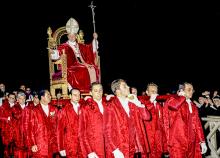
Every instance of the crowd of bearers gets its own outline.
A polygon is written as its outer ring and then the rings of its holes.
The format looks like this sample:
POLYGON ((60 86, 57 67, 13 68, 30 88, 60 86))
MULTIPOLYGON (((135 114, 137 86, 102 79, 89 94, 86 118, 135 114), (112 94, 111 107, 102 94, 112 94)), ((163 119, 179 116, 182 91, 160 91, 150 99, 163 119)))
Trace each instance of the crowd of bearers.
POLYGON ((177 158, 183 158, 187 155, 188 158, 200 158, 207 150, 197 108, 190 100, 194 91, 191 83, 184 83, 183 89, 176 94, 158 95, 158 86, 153 83, 148 84, 144 96, 138 96, 135 88, 130 89, 125 80, 121 79, 116 79, 111 84, 111 88, 113 95, 104 96, 102 84, 97 82, 91 83, 90 94, 83 98, 79 89, 73 88, 69 94, 69 99, 63 99, 59 92, 56 99, 52 101, 50 93, 46 88, 37 93, 30 93, 30 87, 27 92, 23 84, 17 94, 9 93, 3 100, 0 110, 0 119, 1 153, 0 157, 31 158, 59 158, 63 157, 72 158, 159 158, 164 157, 177 158))

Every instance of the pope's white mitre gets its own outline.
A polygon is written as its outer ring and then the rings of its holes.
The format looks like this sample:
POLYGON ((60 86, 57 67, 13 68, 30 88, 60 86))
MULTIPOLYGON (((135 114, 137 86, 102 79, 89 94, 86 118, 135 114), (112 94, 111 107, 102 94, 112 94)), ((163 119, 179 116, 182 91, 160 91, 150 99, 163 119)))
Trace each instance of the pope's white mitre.
POLYGON ((78 30, 79 30, 79 26, 77 21, 73 18, 70 18, 66 24, 66 30, 68 34, 77 34, 78 30))

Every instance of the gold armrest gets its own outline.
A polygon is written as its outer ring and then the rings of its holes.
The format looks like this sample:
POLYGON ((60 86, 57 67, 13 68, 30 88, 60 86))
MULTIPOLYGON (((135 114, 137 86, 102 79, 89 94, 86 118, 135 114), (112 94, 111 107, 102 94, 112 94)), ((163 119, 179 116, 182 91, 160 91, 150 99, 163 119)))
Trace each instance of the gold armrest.
POLYGON ((62 64, 62 60, 60 59, 58 59, 58 60, 53 63, 55 64, 62 64))

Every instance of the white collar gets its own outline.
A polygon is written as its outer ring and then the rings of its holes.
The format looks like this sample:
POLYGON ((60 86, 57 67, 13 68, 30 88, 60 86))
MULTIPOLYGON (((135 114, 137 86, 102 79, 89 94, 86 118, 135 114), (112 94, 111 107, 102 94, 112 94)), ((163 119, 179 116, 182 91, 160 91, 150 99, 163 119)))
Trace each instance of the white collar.
POLYGON ((49 115, 49 105, 47 103, 47 105, 40 103, 43 110, 48 117, 49 115))
POLYGON ((48 104, 46 104, 40 103, 42 107, 48 107, 48 104))
POLYGON ((94 100, 97 104, 102 103, 102 99, 99 100, 99 101, 95 99, 94 100))
POLYGON ((23 105, 19 104, 22 109, 24 109, 26 105, 24 103, 23 105))
POLYGON ((118 98, 121 103, 125 103, 128 104, 128 99, 126 98, 118 97, 118 98))
POLYGON ((187 102, 189 106, 188 105, 190 113, 192 113, 192 109, 191 100, 190 99, 186 99, 186 103, 187 102))
POLYGON ((102 103, 102 99, 98 101, 94 99, 94 100, 98 105, 100 111, 103 115, 104 109, 102 103))
POLYGON ((67 43, 73 46, 77 45, 76 44, 76 41, 72 42, 73 41, 67 41, 67 43))
POLYGON ((127 114, 129 117, 130 115, 129 114, 130 110, 128 104, 128 99, 119 97, 118 98, 123 108, 127 114))
POLYGON ((191 103, 191 100, 190 99, 186 99, 187 104, 188 103, 191 103))
POLYGON ((11 103, 9 102, 10 107, 12 107, 16 104, 15 103, 11 103))
POLYGON ((72 101, 70 101, 73 106, 73 108, 77 115, 78 115, 79 109, 79 105, 80 107, 79 103, 75 103, 72 101))
POLYGON ((76 103, 72 101, 70 101, 73 106, 79 107, 79 103, 76 103))

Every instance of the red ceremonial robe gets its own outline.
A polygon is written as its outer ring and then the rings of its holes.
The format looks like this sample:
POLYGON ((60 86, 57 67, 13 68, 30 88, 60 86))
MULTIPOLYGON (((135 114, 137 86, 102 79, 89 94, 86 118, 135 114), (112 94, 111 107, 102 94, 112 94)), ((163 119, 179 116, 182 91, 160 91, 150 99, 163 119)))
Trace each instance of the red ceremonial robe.
POLYGON ((155 105, 148 100, 141 98, 143 99, 140 99, 145 105, 150 112, 151 114, 151 120, 149 121, 144 121, 145 125, 150 146, 150 151, 149 158, 161 158, 163 152, 167 152, 167 148, 166 139, 164 128, 163 119, 163 109, 161 105, 157 102, 156 101, 156 105, 155 105))
MULTIPOLYGON (((79 117, 77 113, 75 111, 71 102, 70 101, 59 111, 58 118, 58 129, 57 127, 58 133, 58 147, 59 151, 64 150, 66 151, 67 157, 74 158, 78 158, 82 157, 81 154, 81 152, 79 146, 78 132, 79 124, 79 117)), ((81 108, 81 102, 79 102, 81 108)))
POLYGON ((8 101, 4 101, 3 105, 0 107, 1 111, 0 118, 0 130, 1 134, 2 142, 5 147, 4 149, 4 153, 5 157, 9 157, 9 155, 13 155, 14 154, 13 149, 14 151, 14 144, 12 143, 13 139, 13 122, 11 121, 12 115, 12 108, 10 106, 8 101), (8 121, 8 117, 10 117, 10 121, 8 121))
POLYGON ((49 104, 49 115, 47 116, 43 110, 41 104, 38 104, 31 112, 31 121, 30 119, 31 125, 31 129, 29 134, 31 147, 32 146, 35 145, 37 145, 38 151, 36 152, 32 152, 34 158, 51 158, 54 153, 58 152, 57 143, 57 108, 49 104))
MULTIPOLYGON (((133 157, 135 152, 138 151, 135 149, 140 149, 140 142, 137 142, 137 140, 140 141, 140 137, 137 125, 137 122, 139 122, 139 119, 145 120, 149 120, 150 119, 150 115, 146 109, 144 108, 139 108, 134 104, 130 102, 128 104, 130 109, 129 116, 127 114, 123 108, 118 98, 114 97, 110 102, 105 111, 104 112, 104 133, 105 137, 106 153, 106 157, 111 158, 115 157, 114 156, 112 152, 117 148, 124 154, 125 158, 129 158, 133 157)), ((143 145, 142 148, 144 148, 143 145)))
MULTIPOLYGON (((79 123, 79 135, 81 150, 82 148, 83 157, 87 157, 89 153, 95 152, 99 158, 105 158, 104 140, 103 127, 103 115, 100 111, 97 103, 91 98, 89 98, 88 100, 87 98, 86 105, 80 110, 79 123)), ((107 105, 106 104, 106 100, 105 102, 103 98, 102 103, 104 111, 107 105)))
MULTIPOLYGON (((7 146, 12 142, 13 138, 13 122, 11 121, 12 117, 13 107, 11 109, 9 102, 7 101, 5 102, 4 102, 1 108, 2 110, 0 119, 2 123, 2 140, 3 144, 7 146), (8 121, 8 117, 10 117, 10 121, 8 121)), ((5 151, 8 152, 10 151, 5 151)))
POLYGON ((192 109, 192 113, 190 113, 188 104, 186 101, 185 97, 181 96, 174 96, 176 97, 171 97, 165 102, 164 113, 164 118, 165 130, 167 138, 168 144, 168 150, 170 154, 170 158, 200 158, 202 157, 200 147, 200 142, 204 142, 204 136, 203 131, 199 117, 198 112, 198 110, 196 106, 192 101, 191 103, 192 109))
POLYGON ((14 156, 17 158, 21 158, 26 157, 28 156, 28 152, 27 135, 27 126, 26 122, 29 120, 26 120, 26 114, 28 110, 27 107, 24 107, 24 109, 22 109, 20 104, 17 103, 13 108, 12 111, 13 111, 12 113, 13 131, 13 138, 15 145, 15 151, 14 156))
MULTIPOLYGON (((58 49, 61 55, 63 51, 64 50, 67 55, 67 78, 68 82, 72 87, 80 89, 81 92, 89 92, 90 90, 90 83, 91 85, 89 73, 87 67, 83 64, 80 63, 77 59, 73 50, 69 45, 68 43, 64 43, 59 46, 58 49)), ((86 63, 92 65, 94 68, 96 72, 96 78, 98 82, 99 80, 99 71, 98 67, 94 64, 95 61, 92 48, 92 44, 88 45, 82 44, 78 44, 79 46, 80 52, 83 59, 86 63)))

